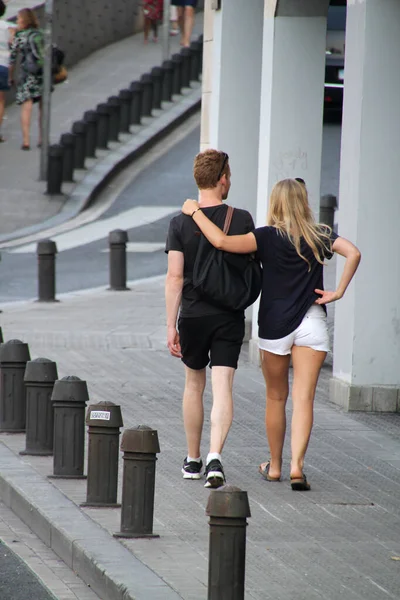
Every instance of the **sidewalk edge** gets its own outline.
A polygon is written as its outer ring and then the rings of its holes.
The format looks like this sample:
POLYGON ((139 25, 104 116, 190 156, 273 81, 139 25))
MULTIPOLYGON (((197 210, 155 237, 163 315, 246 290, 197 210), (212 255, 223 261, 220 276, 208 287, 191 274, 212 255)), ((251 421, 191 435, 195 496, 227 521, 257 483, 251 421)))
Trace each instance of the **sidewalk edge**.
POLYGON ((181 600, 181 596, 176 592, 171 587, 103 528, 93 521, 58 489, 46 480, 29 465, 19 460, 11 450, 1 441, 0 446, 0 497, 4 504, 9 508, 50 548, 89 586, 104 600, 148 600, 150 597, 155 600, 181 600), (38 496, 41 500, 39 506, 38 496))

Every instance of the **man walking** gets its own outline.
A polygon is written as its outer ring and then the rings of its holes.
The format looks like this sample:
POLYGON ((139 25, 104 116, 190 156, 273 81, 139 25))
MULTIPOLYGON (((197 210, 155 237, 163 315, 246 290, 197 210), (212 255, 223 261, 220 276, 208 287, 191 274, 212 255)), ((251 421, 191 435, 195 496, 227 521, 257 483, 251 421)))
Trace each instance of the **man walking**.
MULTIPOLYGON (((166 247, 168 255, 168 269, 166 282, 167 336, 168 347, 172 356, 181 358, 185 366, 186 379, 183 400, 183 417, 187 443, 187 455, 183 464, 182 472, 185 479, 200 479, 203 464, 200 449, 204 413, 203 404, 203 394, 206 382, 206 368, 209 363, 211 370, 213 404, 211 414, 211 436, 205 471, 206 480, 205 487, 217 488, 226 482, 221 460, 221 453, 233 419, 232 385, 244 335, 244 312, 227 310, 212 304, 200 296, 193 286, 193 269, 201 234, 192 218, 181 214, 171 220, 166 247), (178 330, 177 324, 179 310, 178 330)), ((206 150, 196 156, 194 163, 194 176, 200 193, 199 200, 200 209, 222 229, 227 210, 223 202, 228 196, 231 176, 228 154, 214 150, 206 150)), ((235 208, 229 233, 233 235, 246 233, 254 229, 253 219, 247 211, 235 208)))

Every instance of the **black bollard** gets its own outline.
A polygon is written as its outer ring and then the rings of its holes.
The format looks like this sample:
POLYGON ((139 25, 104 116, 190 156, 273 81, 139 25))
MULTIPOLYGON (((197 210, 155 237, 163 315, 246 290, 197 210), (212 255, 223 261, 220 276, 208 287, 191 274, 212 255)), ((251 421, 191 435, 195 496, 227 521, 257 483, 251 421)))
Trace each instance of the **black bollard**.
POLYGON ((86 148, 85 153, 87 158, 96 158, 97 132, 98 115, 95 110, 85 111, 83 119, 87 126, 86 144, 86 148))
POLYGON ((98 116, 97 131, 97 139, 96 144, 98 148, 103 149, 108 149, 109 134, 110 126, 110 109, 108 105, 103 103, 97 105, 96 112, 98 116))
POLYGON ((147 73, 141 76, 141 82, 143 87, 142 104, 142 116, 152 116, 153 98, 153 79, 151 75, 147 73))
POLYGON ((174 66, 172 61, 168 60, 163 62, 162 67, 164 71, 163 83, 162 90, 162 100, 166 102, 172 102, 173 80, 174 66))
POLYGON ((72 132, 76 137, 75 149, 74 158, 74 168, 79 169, 85 169, 86 148, 86 144, 87 132, 88 128, 86 123, 83 121, 78 121, 73 123, 72 128, 72 132))
POLYGON ((54 449, 53 472, 52 478, 68 478, 83 479, 87 477, 83 475, 84 467, 84 446, 85 424, 85 409, 88 398, 87 383, 76 376, 68 376, 56 381, 51 398, 54 410, 54 449))
POLYGON ((121 291, 125 291, 129 289, 126 284, 127 278, 126 244, 128 241, 128 235, 126 231, 120 230, 114 230, 109 233, 109 272, 110 290, 121 291))
POLYGON ((88 464, 87 487, 87 501, 81 506, 108 507, 120 507, 117 503, 119 443, 120 428, 123 424, 121 408, 110 401, 89 406, 87 412, 86 423, 88 427, 88 464))
POLYGON ((129 429, 124 432, 121 444, 121 449, 124 453, 123 483, 121 517, 121 530, 113 537, 130 538, 145 538, 160 537, 153 533, 153 521, 155 485, 156 455, 160 450, 157 431, 145 426, 140 426, 134 429, 129 429))
POLYGON ((236 487, 226 485, 210 493, 209 499, 207 504, 206 513, 210 518, 208 592, 208 600, 220 600, 224 598, 231 600, 245 600, 245 571, 247 518, 251 516, 247 493, 236 487))
POLYGON ((161 109, 162 95, 162 89, 164 72, 161 67, 154 67, 151 72, 151 74, 153 81, 153 106, 152 104, 153 109, 161 109))
POLYGON ((56 302, 56 284, 55 263, 57 251, 57 247, 54 241, 48 239, 38 242, 37 246, 38 268, 38 302, 56 302))
POLYGON ((4 343, 3 332, 2 334, 2 329, 0 326, 0 344, 4 343))
POLYGON ((60 143, 63 149, 63 181, 68 182, 73 182, 73 176, 75 157, 74 159, 75 154, 76 136, 71 133, 61 134, 60 143))
POLYGON ((191 74, 191 70, 192 50, 189 48, 185 47, 181 49, 182 63, 182 88, 186 88, 190 87, 191 74))
POLYGON ((26 396, 24 384, 24 375, 26 364, 30 359, 29 349, 27 343, 14 339, 0 345, 0 431, 16 433, 24 432, 26 428, 26 396))
POLYGON ((132 93, 131 115, 131 119, 130 121, 131 125, 141 125, 142 107, 143 87, 139 80, 131 83, 129 88, 132 93))
POLYGON ((199 41, 195 41, 191 43, 190 47, 192 51, 191 72, 191 81, 198 81, 202 70, 202 45, 199 41))
POLYGON ((46 194, 55 195, 61 194, 63 174, 63 160, 64 150, 62 146, 58 144, 54 144, 49 147, 48 154, 47 186, 46 194))
POLYGON ((120 123, 121 107, 121 103, 120 99, 116 96, 112 96, 108 98, 107 104, 110 110, 110 116, 109 141, 119 141, 120 123))
POLYGON ((183 59, 180 54, 174 54, 171 59, 174 67, 173 78, 173 94, 176 95, 181 93, 182 87, 182 69, 183 59))
POLYGON ((26 366, 24 379, 26 392, 26 449, 19 454, 24 455, 35 455, 48 456, 53 454, 54 416, 54 410, 51 401, 51 397, 55 382, 58 378, 56 363, 46 358, 39 358, 32 361, 27 362, 26 366))
POLYGON ((120 91, 120 92, 118 97, 120 101, 121 106, 120 119, 120 131, 126 133, 130 133, 131 111, 133 92, 128 89, 124 89, 120 91))
POLYGON ((337 201, 336 196, 330 194, 326 194, 320 198, 320 209, 319 222, 327 225, 333 229, 334 223, 334 214, 337 207, 337 201))

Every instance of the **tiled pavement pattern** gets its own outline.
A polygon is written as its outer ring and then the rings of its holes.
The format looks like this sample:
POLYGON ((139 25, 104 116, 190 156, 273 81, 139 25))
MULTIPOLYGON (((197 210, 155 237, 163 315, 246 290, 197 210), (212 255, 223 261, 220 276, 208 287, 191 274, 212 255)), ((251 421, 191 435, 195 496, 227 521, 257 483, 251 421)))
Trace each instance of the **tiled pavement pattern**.
MULTIPOLYGON (((235 418, 223 455, 228 482, 248 491, 252 515, 247 532, 246 598, 256 600, 337 600, 400 599, 400 415, 347 414, 328 402, 329 365, 323 369, 317 393, 315 424, 305 470, 313 487, 310 493, 295 494, 290 490, 288 465, 289 445, 284 448, 283 482, 274 484, 265 482, 257 473, 257 466, 266 456, 264 425, 264 387, 259 369, 248 361, 245 347, 235 382, 235 418)), ((181 364, 169 356, 165 348, 163 279, 133 285, 129 293, 101 291, 64 297, 58 305, 24 304, 7 307, 1 319, 5 339, 16 338, 29 342, 32 357, 45 356, 58 362, 59 376, 76 375, 87 380, 92 404, 106 399, 121 404, 125 427, 147 424, 158 430, 161 448, 157 469, 154 531, 161 535, 159 540, 129 540, 123 543, 141 561, 156 573, 186 600, 205 600, 207 584, 208 528, 205 507, 209 493, 200 482, 183 481, 179 470, 185 453, 185 441, 181 421, 181 398, 184 376, 181 364)), ((85 513, 112 533, 119 529, 120 509, 84 509, 85 513)), ((85 500, 85 481, 52 480, 76 504, 85 500)), ((52 472, 52 458, 24 457, 43 476, 52 472)), ((0 440, 15 452, 24 448, 24 436, 1 435, 0 440)), ((203 458, 207 451, 209 428, 210 391, 208 386, 205 400, 206 410, 203 458)))
MULTIPOLYGON (((57 600, 99 600, 98 596, 82 581, 40 540, 29 529, 13 512, 0 502, 0 539, 31 568, 57 600)), ((7 582, 0 579, 0 587, 4 590, 7 586, 7 582)), ((12 600, 12 597, 3 596, 1 600, 12 600)))
MULTIPOLYGON (((55 88, 52 98, 51 143, 57 143, 61 134, 70 131, 72 123, 82 118, 85 111, 95 109, 98 103, 106 101, 109 96, 114 95, 154 67, 162 64, 162 43, 143 45, 143 34, 138 34, 106 47, 94 53, 70 70, 67 82, 55 88)), ((37 138, 37 123, 36 106, 33 114, 31 132, 31 152, 21 152, 20 108, 15 105, 7 107, 2 132, 7 141, 0 148, 0 234, 7 234, 21 228, 41 222, 57 214, 63 207, 66 197, 58 196, 50 199, 44 193, 46 188, 45 183, 38 180, 39 175, 40 151, 36 148, 37 138)), ((202 32, 203 22, 203 14, 199 12, 196 16, 196 22, 193 37, 197 37, 202 32)), ((171 37, 171 53, 179 52, 180 48, 178 37, 171 37)), ((64 194, 69 194, 74 188, 74 184, 64 184, 63 189, 64 194)), ((77 183, 84 177, 85 171, 75 171, 77 183)), ((87 166, 91 167, 96 164, 96 160, 87 160, 87 166)), ((99 159, 104 157, 104 152, 98 151, 99 159)))

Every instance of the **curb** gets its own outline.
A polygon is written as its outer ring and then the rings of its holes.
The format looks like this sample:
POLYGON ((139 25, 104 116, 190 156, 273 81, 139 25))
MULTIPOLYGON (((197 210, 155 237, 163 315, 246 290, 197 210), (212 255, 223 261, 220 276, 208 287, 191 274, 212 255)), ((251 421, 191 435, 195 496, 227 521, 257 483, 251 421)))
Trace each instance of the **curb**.
POLYGON ((93 204, 95 199, 111 179, 127 166, 145 153, 188 119, 201 109, 201 82, 197 88, 187 88, 183 95, 177 96, 179 100, 172 103, 163 103, 168 107, 158 111, 159 115, 149 118, 147 123, 141 126, 138 132, 130 134, 131 139, 125 142, 119 142, 117 148, 111 150, 90 169, 82 181, 78 183, 58 214, 43 222, 20 229, 8 234, 0 235, 0 243, 3 247, 7 247, 7 242, 14 242, 19 239, 32 235, 61 224, 73 218, 93 204))
POLYGON ((182 600, 181 596, 138 559, 118 541, 92 520, 54 486, 35 471, 32 467, 16 457, 14 453, 1 442, 0 463, 0 496, 2 501, 50 548, 90 587, 104 600, 182 600))

